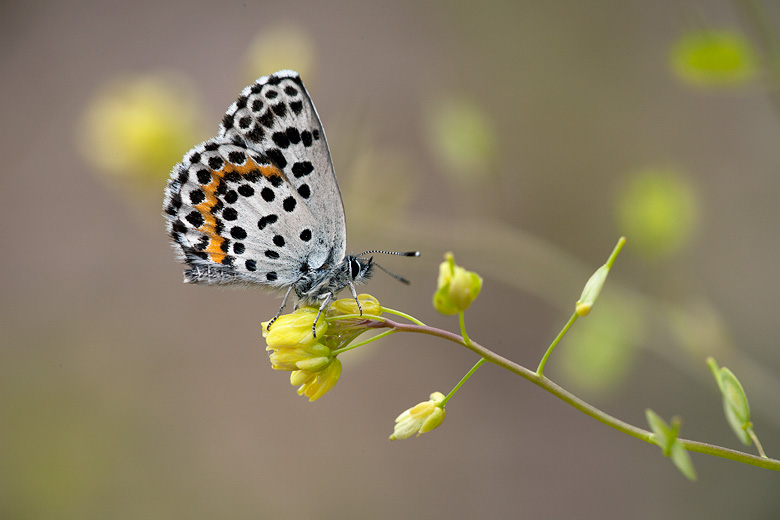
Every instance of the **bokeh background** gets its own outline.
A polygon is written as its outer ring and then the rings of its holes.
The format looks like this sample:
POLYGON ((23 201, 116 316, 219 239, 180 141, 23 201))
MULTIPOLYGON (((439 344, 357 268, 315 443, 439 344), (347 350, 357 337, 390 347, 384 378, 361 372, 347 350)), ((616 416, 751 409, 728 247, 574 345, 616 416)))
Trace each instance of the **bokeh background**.
POLYGON ((780 256, 780 94, 778 90, 780 6, 770 1, 409 2, 166 2, 139 0, 131 2, 4 2, 0 8, 2 136, 0 298, 0 513, 3 519, 349 518, 775 518, 780 510, 780 474, 693 453, 700 480, 690 484, 656 448, 610 430, 510 374, 488 364, 450 401, 444 426, 419 438, 389 443, 394 416, 438 390, 448 392, 476 360, 471 352, 431 338, 397 335, 343 357, 344 371, 337 387, 313 405, 297 395, 284 373, 270 371, 259 324, 276 312, 280 299, 258 291, 185 286, 165 236, 160 207, 167 172, 191 146, 215 133, 222 114, 247 83, 283 67, 300 71, 323 119, 347 209, 350 249, 421 249, 420 259, 386 258, 382 264, 414 281, 408 288, 379 273, 366 289, 388 306, 404 310, 428 323, 457 331, 457 320, 437 315, 431 305, 438 265, 446 250, 485 279, 482 294, 466 315, 471 337, 532 369, 567 318, 589 274, 605 260, 620 234, 629 240, 592 314, 577 324, 549 361, 545 374, 606 411, 643 428, 648 406, 667 419, 680 415, 683 436, 741 449, 723 417, 721 399, 704 359, 711 354, 734 371, 747 391, 757 432, 770 456, 780 455, 780 322, 777 318, 780 256))

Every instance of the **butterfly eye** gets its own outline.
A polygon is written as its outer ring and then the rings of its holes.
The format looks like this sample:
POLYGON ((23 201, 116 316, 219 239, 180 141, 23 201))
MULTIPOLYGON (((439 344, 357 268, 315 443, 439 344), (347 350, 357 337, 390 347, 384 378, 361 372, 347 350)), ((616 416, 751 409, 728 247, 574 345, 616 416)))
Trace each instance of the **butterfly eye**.
POLYGON ((351 278, 356 280, 356 278, 360 272, 361 268, 361 267, 357 259, 353 258, 350 261, 351 278))

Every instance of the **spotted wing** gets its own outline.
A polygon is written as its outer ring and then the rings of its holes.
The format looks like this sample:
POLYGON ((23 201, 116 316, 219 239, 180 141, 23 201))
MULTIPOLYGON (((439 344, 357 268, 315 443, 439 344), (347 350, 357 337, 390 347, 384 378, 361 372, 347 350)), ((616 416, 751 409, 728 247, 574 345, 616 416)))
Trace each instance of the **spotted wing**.
POLYGON ((173 170, 166 189, 164 207, 168 230, 178 254, 190 267, 185 273, 185 281, 194 283, 225 284, 243 283, 285 287, 291 285, 307 270, 342 261, 345 254, 345 224, 343 206, 324 134, 318 116, 300 79, 295 72, 284 71, 259 79, 254 85, 247 87, 226 114, 218 136, 193 148, 173 170))
POLYGON ((220 137, 245 143, 248 148, 263 154, 280 169, 324 231, 325 241, 323 245, 328 251, 328 257, 323 262, 338 262, 344 258, 346 251, 346 229, 343 205, 324 131, 316 110, 297 72, 285 70, 261 78, 243 90, 237 101, 228 109, 220 128, 220 137))

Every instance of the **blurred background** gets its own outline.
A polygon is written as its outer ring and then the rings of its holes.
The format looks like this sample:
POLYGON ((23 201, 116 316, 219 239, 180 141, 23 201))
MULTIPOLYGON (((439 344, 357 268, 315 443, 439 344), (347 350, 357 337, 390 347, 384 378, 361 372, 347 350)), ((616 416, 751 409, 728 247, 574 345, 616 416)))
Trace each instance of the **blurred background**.
POLYGON ((416 439, 388 442, 395 416, 437 390, 447 393, 476 361, 474 354, 433 338, 397 335, 341 357, 344 369, 338 386, 315 404, 297 396, 285 373, 270 370, 259 323, 274 315, 281 300, 259 291, 185 286, 164 232, 160 201, 169 170, 192 145, 216 133, 222 115, 246 84, 284 67, 299 71, 320 111, 344 197, 351 251, 421 249, 420 259, 386 258, 382 264, 414 281, 409 288, 378 272, 366 291, 430 324, 457 331, 457 319, 436 314, 430 303, 443 253, 485 277, 482 293, 466 315, 472 338, 531 369, 568 318, 585 282, 623 234, 629 239, 591 316, 579 321, 548 362, 545 374, 591 403, 637 426, 646 427, 645 409, 683 418, 681 436, 748 451, 730 431, 706 357, 712 355, 738 375, 750 400, 756 432, 769 456, 780 456, 780 320, 776 320, 780 279, 780 145, 780 4, 766 1, 428 2, 166 2, 139 0, 132 2, 4 2, 0 8, 2 136, 0 300, 0 515, 3 519, 274 518, 299 519, 470 518, 774 518, 780 509, 779 474, 692 453, 700 480, 689 483, 656 448, 611 430, 498 367, 484 366, 448 405, 443 427, 416 439))

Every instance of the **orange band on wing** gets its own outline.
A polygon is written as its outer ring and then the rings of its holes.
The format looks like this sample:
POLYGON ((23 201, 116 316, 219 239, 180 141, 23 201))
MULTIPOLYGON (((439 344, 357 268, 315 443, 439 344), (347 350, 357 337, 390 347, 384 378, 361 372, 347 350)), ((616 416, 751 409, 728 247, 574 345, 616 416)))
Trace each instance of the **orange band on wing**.
POLYGON ((243 177, 253 174, 259 174, 267 178, 279 176, 283 178, 283 173, 274 165, 259 165, 248 157, 244 165, 236 165, 226 162, 221 170, 211 170, 212 178, 210 183, 202 187, 206 200, 194 206, 204 218, 204 223, 197 229, 209 236, 209 242, 204 252, 208 253, 211 261, 217 263, 221 263, 227 255, 222 249, 225 239, 216 232, 216 219, 211 211, 218 201, 216 192, 219 185, 226 174, 234 172, 243 177))

